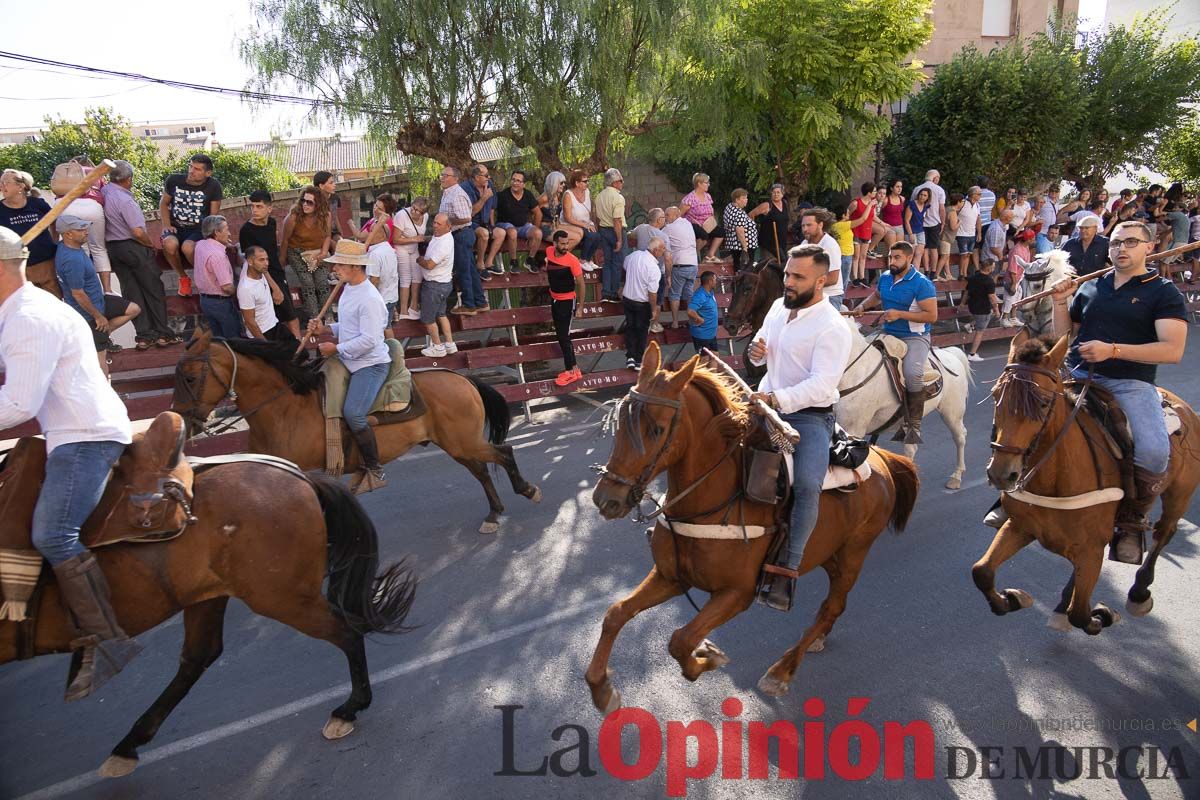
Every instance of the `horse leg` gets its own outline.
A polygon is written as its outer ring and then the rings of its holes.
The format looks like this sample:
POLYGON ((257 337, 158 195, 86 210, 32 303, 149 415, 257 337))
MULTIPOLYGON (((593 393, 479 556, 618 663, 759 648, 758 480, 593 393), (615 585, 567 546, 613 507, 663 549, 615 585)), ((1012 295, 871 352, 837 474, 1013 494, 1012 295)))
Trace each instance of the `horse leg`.
POLYGON ((527 498, 536 503, 540 502, 542 498, 541 490, 535 485, 527 481, 520 472, 517 465, 512 445, 498 445, 493 448, 496 452, 497 456, 494 461, 502 466, 508 475, 514 492, 527 498))
POLYGON ((1071 559, 1075 567, 1074 580, 1075 585, 1071 601, 1068 608, 1067 615, 1072 626, 1082 629, 1090 635, 1097 635, 1102 629, 1119 621, 1119 614, 1103 605, 1091 606, 1091 596, 1100 576, 1104 558, 1104 544, 1084 551, 1071 559))
POLYGON ((1168 545, 1176 531, 1178 522, 1186 512, 1193 491, 1168 490, 1163 496, 1162 515, 1155 525, 1153 544, 1144 564, 1137 570, 1134 583, 1127 594, 1126 609, 1135 616, 1143 616, 1150 613, 1153 607, 1153 599, 1149 588, 1155 578, 1155 568, 1159 555, 1168 545))
POLYGON ((1009 519, 999 530, 985 554, 972 568, 972 577, 976 586, 985 596, 993 613, 997 615, 1002 615, 1032 606, 1032 599, 1029 594, 1019 589, 1006 589, 1002 594, 995 590, 995 571, 1006 561, 1032 541, 1034 537, 1030 534, 1019 531, 1009 519))
POLYGON ((184 609, 184 642, 176 675, 147 711, 143 713, 101 766, 98 773, 103 777, 121 777, 133 771, 138 763, 137 749, 151 741, 163 722, 190 690, 206 669, 221 655, 223 648, 223 621, 229 597, 217 597, 184 609))
POLYGON ((480 534, 495 534, 499 528, 499 519, 504 509, 491 478, 483 461, 470 458, 455 456, 455 460, 467 468, 483 487, 489 504, 490 511, 478 530, 480 534))
POLYGON ((955 490, 961 488, 961 480, 965 470, 965 451, 967 431, 963 419, 963 413, 948 414, 939 404, 939 413, 943 421, 950 432, 956 448, 957 460, 955 470, 945 484, 945 488, 955 490))
POLYGON ((705 638, 712 631, 749 607, 753 600, 753 591, 744 589, 724 589, 712 594, 696 616, 689 623, 675 631, 670 639, 668 651, 681 666, 683 676, 690 681, 694 681, 704 672, 718 668, 729 662, 729 658, 714 644, 705 638))
POLYGON ((851 555, 845 547, 822 565, 829 578, 829 590, 813 622, 805 631, 801 639, 775 662, 758 682, 759 689, 770 696, 778 697, 787 693, 789 685, 805 654, 823 640, 845 609, 847 596, 856 582, 866 558, 867 550, 851 555))
POLYGON ((614 643, 623 626, 639 613, 682 593, 683 589, 678 582, 666 580, 655 566, 643 581, 631 594, 611 605, 604 617, 601 634, 585 676, 596 708, 606 714, 620 708, 621 698, 619 691, 612 685, 608 665, 614 643))
POLYGON ((1070 602, 1074 592, 1075 582, 1075 574, 1073 570, 1061 593, 1060 600, 1047 623, 1047 627, 1063 632, 1070 632, 1071 626, 1067 614, 1070 602))

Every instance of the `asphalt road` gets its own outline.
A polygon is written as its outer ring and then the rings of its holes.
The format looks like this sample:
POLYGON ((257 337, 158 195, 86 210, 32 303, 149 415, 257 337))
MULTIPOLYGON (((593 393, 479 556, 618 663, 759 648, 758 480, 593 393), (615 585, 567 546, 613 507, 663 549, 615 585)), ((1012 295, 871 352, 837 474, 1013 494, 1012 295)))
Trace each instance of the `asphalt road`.
MULTIPOLYGON (((600 721, 582 679, 606 606, 645 576, 650 560, 641 529, 628 520, 604 522, 591 504, 592 464, 608 459, 609 441, 598 436, 598 410, 574 398, 512 431, 520 464, 546 495, 537 507, 501 488, 509 513, 495 537, 475 533, 485 508, 481 491, 465 471, 440 452, 411 455, 389 466, 390 487, 365 497, 388 557, 415 556, 422 578, 412 619, 422 626, 411 634, 368 644, 376 698, 351 737, 331 743, 319 735, 328 714, 346 695, 346 663, 335 649, 231 603, 222 655, 143 752, 140 769, 121 780, 99 780, 93 771, 173 675, 182 638, 178 618, 140 638, 147 650, 121 676, 90 699, 67 706, 61 701, 66 655, 0 666, 0 797, 176 798, 205 797, 401 798, 658 797, 668 792, 666 756, 640 780, 620 780, 600 761, 600 721), (505 713, 495 707, 511 705, 511 771, 536 771, 545 757, 587 736, 587 765, 596 775, 505 776, 505 713)), ((879 538, 824 652, 808 655, 787 697, 775 701, 755 690, 758 677, 807 625, 827 587, 823 574, 802 581, 798 605, 788 616, 756 606, 712 637, 733 658, 730 664, 690 685, 666 651, 670 633, 693 614, 682 598, 646 613, 625 628, 611 665, 627 706, 643 707, 666 733, 668 721, 706 721, 720 731, 726 697, 742 701, 741 722, 822 723, 831 742, 855 697, 871 700, 857 716, 878 735, 890 722, 928 721, 935 732, 933 779, 916 779, 910 751, 902 780, 885 779, 882 765, 862 781, 840 777, 829 764, 820 780, 759 780, 713 777, 684 784, 689 797, 920 798, 1200 798, 1200 735, 1184 727, 1200 713, 1198 530, 1187 522, 1158 567, 1153 614, 1123 620, 1097 637, 1051 631, 1044 623, 1070 570, 1067 561, 1031 545, 1002 569, 998 585, 1021 587, 1035 596, 1034 608, 1002 618, 993 617, 968 574, 994 533, 978 522, 995 495, 982 481, 992 404, 970 405, 967 472, 961 492, 941 489, 954 458, 949 434, 932 418, 918 459, 925 485, 907 532, 879 538), (1162 776, 1171 757, 1175 775, 1145 780, 1103 777, 1101 747, 1127 750, 1127 772, 1150 769, 1162 776), (1045 763, 1050 777, 1029 779, 1045 763), (823 700, 823 714, 804 702, 823 700), (1067 781, 1078 764, 1084 777, 1067 781)), ((1192 345, 1183 364, 1162 370, 1163 384, 1200 403, 1200 347, 1192 345)), ((1121 609, 1134 568, 1107 563, 1094 599, 1121 609)), ((1004 361, 995 344, 978 367, 974 400, 981 399, 1004 361)), ((553 762, 562 772, 578 772, 578 749, 553 762)), ((627 728, 623 758, 634 764, 637 737, 627 728)), ((679 753, 678 742, 664 734, 665 749, 679 753)), ((1200 524, 1200 506, 1194 503, 1188 518, 1200 524)))

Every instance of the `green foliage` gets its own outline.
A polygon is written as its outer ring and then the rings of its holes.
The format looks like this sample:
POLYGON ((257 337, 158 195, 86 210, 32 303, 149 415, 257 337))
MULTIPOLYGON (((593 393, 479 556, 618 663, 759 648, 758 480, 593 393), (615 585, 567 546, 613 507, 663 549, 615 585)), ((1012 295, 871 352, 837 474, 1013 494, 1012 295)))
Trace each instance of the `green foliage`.
POLYGON ((693 52, 686 67, 690 79, 709 88, 712 100, 705 106, 695 106, 684 124, 647 141, 644 146, 689 157, 705 157, 731 147, 747 171, 747 188, 761 190, 781 177, 795 195, 811 188, 845 188, 868 151, 888 130, 887 119, 878 115, 876 108, 908 95, 921 76, 919 65, 906 62, 931 36, 930 0, 745 0, 724 9, 716 29, 720 45, 712 52, 693 52))
POLYGON ((913 97, 883 148, 891 173, 913 186, 921 182, 927 169, 938 168, 945 186, 965 189, 974 183, 978 175, 989 175, 993 185, 1028 186, 1055 176, 1061 168, 1061 151, 1057 146, 1065 131, 1077 129, 1083 112, 1077 100, 1078 88, 1061 77, 1075 71, 1076 54, 1067 38, 1038 34, 984 54, 969 45, 937 70, 933 83, 913 97))
POLYGON ((1156 153, 1156 169, 1173 180, 1193 184, 1200 182, 1200 111, 1194 110, 1177 125, 1172 127, 1164 136, 1161 144, 1156 153))
POLYGON ((1024 185, 1067 179, 1081 186, 1096 186, 1128 165, 1134 169, 1155 164, 1155 153, 1167 132, 1176 127, 1181 103, 1200 100, 1200 36, 1172 40, 1167 37, 1168 10, 1158 10, 1125 26, 1112 26, 1083 35, 1077 47, 1073 20, 1059 21, 1049 31, 983 54, 969 46, 938 70, 931 84, 916 96, 883 148, 888 162, 897 175, 913 182, 930 167, 939 168, 948 187, 966 188, 979 173, 991 176, 995 184, 1024 185))
POLYGON ((142 198, 157 207, 166 175, 173 173, 186 173, 191 156, 202 152, 212 158, 214 166, 214 175, 220 182, 226 198, 245 196, 258 189, 273 191, 299 188, 303 182, 283 165, 283 151, 274 159, 252 151, 232 150, 219 145, 211 150, 196 150, 180 154, 167 163, 158 183, 142 198))
POLYGON ((130 133, 128 121, 110 109, 85 109, 83 123, 45 117, 47 129, 36 142, 21 143, 0 149, 0 166, 28 171, 39 186, 46 187, 57 165, 83 155, 98 164, 104 158, 129 161, 134 167, 134 195, 143 198, 153 192, 153 201, 142 205, 148 209, 156 206, 166 167, 153 141, 136 137, 130 133))
POLYGON ((731 148, 720 152, 713 156, 691 158, 683 161, 663 160, 656 160, 655 165, 682 195, 693 190, 692 177, 697 172, 709 174, 715 202, 721 206, 728 201, 728 194, 735 188, 747 188, 750 184, 751 178, 750 171, 731 148))

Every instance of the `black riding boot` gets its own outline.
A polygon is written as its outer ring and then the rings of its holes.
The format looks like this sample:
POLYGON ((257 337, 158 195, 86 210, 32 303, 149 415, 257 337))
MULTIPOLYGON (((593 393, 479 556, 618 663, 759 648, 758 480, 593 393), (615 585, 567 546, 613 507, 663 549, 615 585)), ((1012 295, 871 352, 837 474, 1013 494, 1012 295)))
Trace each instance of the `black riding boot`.
POLYGON ((1115 533, 1110 546, 1109 559, 1117 562, 1141 565, 1145 550, 1145 533, 1150 529, 1149 514, 1155 502, 1166 486, 1167 473, 1153 473, 1135 466, 1134 471, 1135 496, 1124 500, 1118 510, 1115 533))
POLYGON ((924 443, 921 436, 921 425, 924 412, 925 393, 923 388, 918 391, 905 391, 905 419, 892 438, 893 441, 916 445, 924 443))
POLYGON ((109 587, 92 552, 85 552, 54 567, 60 595, 77 629, 77 638, 70 643, 73 648, 82 650, 82 658, 72 662, 72 668, 78 663, 78 669, 70 675, 65 697, 67 701, 82 699, 113 677, 142 650, 142 646, 126 635, 120 626, 111 605, 109 587))
POLYGON ((387 486, 386 475, 380 463, 376 438, 373 430, 369 425, 361 430, 351 432, 358 447, 362 463, 362 478, 354 484, 354 490, 357 495, 387 486))

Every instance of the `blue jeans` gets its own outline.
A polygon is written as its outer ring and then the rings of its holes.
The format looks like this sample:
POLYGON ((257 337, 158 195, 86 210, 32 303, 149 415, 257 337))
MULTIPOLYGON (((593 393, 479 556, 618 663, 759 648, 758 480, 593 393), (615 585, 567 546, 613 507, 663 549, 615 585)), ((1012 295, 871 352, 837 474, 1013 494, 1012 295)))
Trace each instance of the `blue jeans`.
POLYGON ((614 228, 599 227, 600 248, 604 258, 602 266, 602 294, 607 297, 614 298, 621 292, 623 285, 623 275, 622 262, 623 248, 618 240, 614 228))
POLYGON ((358 369, 351 374, 343 407, 343 417, 348 427, 353 431, 359 431, 368 428, 368 414, 386 379, 390 370, 390 364, 378 364, 358 369))
POLYGON ((791 514, 788 560, 787 566, 794 569, 800 565, 805 547, 817 522, 821 489, 829 464, 829 450, 834 424, 834 414, 801 411, 781 417, 799 432, 800 438, 793 453, 794 477, 793 491, 794 503, 791 514))
POLYGON ((588 230, 584 230, 580 245, 581 255, 583 260, 592 260, 596 250, 600 249, 602 242, 599 234, 588 230))
POLYGON ((480 308, 487 304, 480 276, 475 264, 474 249, 476 238, 475 231, 469 226, 453 232, 454 248, 453 277, 462 294, 462 304, 468 308, 480 308))
POLYGON ((111 469, 127 446, 114 441, 63 443, 52 451, 47 460, 45 478, 35 509, 32 522, 32 543, 53 567, 88 551, 79 541, 80 530, 100 501, 111 469))
POLYGON ((229 339, 242 337, 242 320, 233 297, 220 298, 201 296, 199 301, 201 312, 211 329, 213 336, 229 339))
MULTIPOLYGON (((1136 379, 1116 379, 1094 374, 1093 380, 1098 386, 1111 392, 1128 420, 1134 444, 1133 458, 1135 466, 1154 473, 1161 473, 1167 471, 1170 455, 1170 443, 1163 417, 1160 396, 1155 385, 1136 379)), ((1072 375, 1079 379, 1087 379, 1087 367, 1080 365, 1072 369, 1072 375)))

